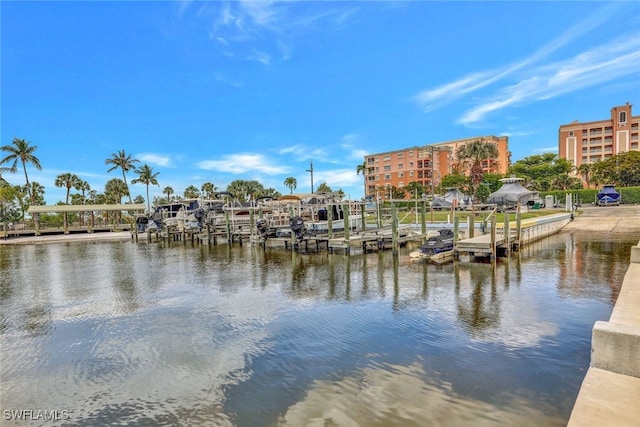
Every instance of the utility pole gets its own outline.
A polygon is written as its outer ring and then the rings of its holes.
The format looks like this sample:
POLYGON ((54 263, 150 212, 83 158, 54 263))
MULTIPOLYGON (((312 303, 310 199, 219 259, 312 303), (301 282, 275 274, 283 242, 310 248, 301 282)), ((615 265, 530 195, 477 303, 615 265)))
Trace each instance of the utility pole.
POLYGON ((311 182, 311 193, 315 192, 314 191, 313 178, 313 164, 311 160, 310 163, 310 169, 305 171, 310 172, 311 182))

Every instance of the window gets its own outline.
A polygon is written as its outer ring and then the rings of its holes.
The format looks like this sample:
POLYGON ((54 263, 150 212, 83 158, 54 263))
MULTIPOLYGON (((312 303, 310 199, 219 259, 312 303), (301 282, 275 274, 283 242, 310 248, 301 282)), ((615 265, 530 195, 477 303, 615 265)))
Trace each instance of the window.
POLYGON ((404 173, 403 172, 399 172, 398 174, 398 178, 400 178, 404 177, 404 173))
POLYGON ((391 160, 391 156, 389 155, 387 155, 383 157, 383 161, 389 161, 391 160))
POLYGON ((397 156, 397 158, 403 158, 404 154, 405 153, 398 153, 397 156))
POLYGON ((386 165, 383 167, 384 171, 389 171, 391 170, 391 166, 390 165, 386 165))
POLYGON ((573 137, 574 135, 574 131, 570 131, 569 134, 570 137, 573 137))
POLYGON ((620 124, 626 124, 627 118, 627 116, 626 111, 621 111, 619 114, 619 120, 620 124))
POLYGON ((397 167, 399 168, 397 169, 402 169, 403 167, 403 163, 398 163, 397 167))
POLYGON ((384 176, 384 180, 389 180, 391 179, 391 175, 389 174, 385 174, 384 176))

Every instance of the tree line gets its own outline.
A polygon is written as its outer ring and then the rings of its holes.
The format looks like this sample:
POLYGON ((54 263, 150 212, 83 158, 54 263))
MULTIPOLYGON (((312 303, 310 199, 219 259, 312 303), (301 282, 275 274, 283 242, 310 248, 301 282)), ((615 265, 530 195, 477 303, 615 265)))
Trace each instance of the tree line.
MULTIPOLYGON (((455 154, 459 162, 452 167, 452 173, 444 176, 438 186, 433 189, 438 194, 442 194, 445 189, 454 187, 473 197, 476 202, 486 201, 491 193, 497 191, 502 185, 500 179, 511 177, 523 178, 525 187, 534 191, 545 192, 553 190, 577 190, 587 188, 598 187, 604 184, 613 184, 618 187, 640 186, 640 152, 636 151, 623 152, 593 163, 584 163, 576 168, 571 161, 561 158, 556 153, 547 153, 529 156, 517 161, 509 166, 505 175, 496 173, 496 159, 498 155, 497 147, 492 142, 474 141, 458 148, 455 154)), ((393 199, 414 198, 421 198, 423 194, 432 194, 431 187, 426 187, 417 182, 413 181, 401 188, 391 186, 379 190, 386 192, 385 196, 393 199)), ((364 174, 365 195, 367 192, 366 163, 361 163, 356 169, 357 175, 364 174)))
MULTIPOLYGON (((147 203, 147 209, 151 211, 151 201, 149 195, 149 186, 159 186, 158 173, 149 164, 142 164, 124 150, 119 150, 104 161, 108 167, 107 172, 122 171, 122 178, 113 178, 106 182, 102 192, 92 189, 90 184, 76 174, 64 173, 57 176, 54 182, 54 186, 66 189, 65 202, 59 201, 58 204, 121 204, 124 197, 128 197, 128 203, 147 203), (146 198, 141 195, 132 198, 127 176, 132 171, 136 176, 130 184, 144 184, 146 189, 146 198), (78 191, 72 194, 72 190, 78 191)), ((41 171, 43 167, 35 153, 38 147, 25 139, 13 138, 11 144, 0 147, 5 156, 0 161, 0 219, 12 222, 24 221, 26 212, 30 206, 45 204, 45 187, 38 182, 29 180, 27 165, 41 171), (17 173, 20 171, 24 173, 25 185, 11 185, 2 177, 2 173, 17 173)), ((277 198, 282 194, 272 188, 266 188, 257 180, 234 180, 223 191, 241 201, 253 200, 266 196, 277 198)), ((152 204, 156 205, 171 202, 181 198, 197 198, 214 199, 220 192, 217 186, 210 182, 206 182, 198 188, 194 184, 187 187, 180 197, 171 186, 165 186, 162 191, 162 197, 155 197, 152 204)), ((287 177, 283 184, 293 192, 297 185, 296 178, 287 177)), ((321 183, 317 190, 328 192, 333 191, 325 183, 321 183)))

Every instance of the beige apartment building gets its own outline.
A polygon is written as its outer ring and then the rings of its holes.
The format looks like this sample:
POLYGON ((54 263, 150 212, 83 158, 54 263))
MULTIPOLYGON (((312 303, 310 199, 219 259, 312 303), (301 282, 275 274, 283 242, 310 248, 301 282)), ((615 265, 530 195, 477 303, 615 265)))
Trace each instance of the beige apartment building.
POLYGON ((569 160, 577 167, 584 163, 591 163, 599 160, 603 160, 616 154, 623 152, 640 150, 639 145, 639 128, 640 116, 632 116, 632 105, 627 102, 625 105, 613 107, 609 119, 589 122, 583 122, 575 121, 569 124, 561 125, 559 129, 559 157, 569 160))
POLYGON ((492 159, 483 165, 486 172, 505 174, 510 164, 510 153, 508 147, 508 137, 483 136, 469 138, 450 141, 380 153, 372 154, 365 156, 366 196, 373 196, 388 200, 390 187, 403 188, 411 182, 416 182, 428 189, 430 194, 440 183, 443 177, 452 173, 456 169, 468 175, 469 171, 459 163, 456 154, 458 148, 468 143, 480 140, 484 142, 496 144, 499 154, 497 159, 492 159))

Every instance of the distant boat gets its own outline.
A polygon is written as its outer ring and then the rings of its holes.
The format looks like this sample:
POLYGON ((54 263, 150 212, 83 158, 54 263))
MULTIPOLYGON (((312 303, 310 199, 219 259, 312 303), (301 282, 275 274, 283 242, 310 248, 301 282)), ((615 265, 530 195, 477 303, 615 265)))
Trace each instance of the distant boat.
POLYGON ((440 229, 438 235, 429 237, 425 243, 416 251, 410 253, 410 257, 415 258, 431 258, 434 256, 454 249, 454 234, 452 230, 448 229, 440 229))
POLYGON ((602 189, 598 192, 597 196, 597 200, 596 202, 597 206, 607 206, 611 205, 618 206, 620 203, 620 194, 615 189, 614 185, 604 185, 602 189))
POLYGON ((166 227, 174 227, 181 231, 187 229, 201 229, 206 213, 206 210, 201 207, 197 199, 185 199, 185 200, 162 204, 155 207, 153 212, 147 215, 139 215, 136 219, 137 228, 139 232, 145 232, 148 228, 160 230, 166 227))
POLYGON ((517 204, 526 205, 534 196, 536 193, 525 188, 522 184, 523 179, 511 177, 512 178, 505 178, 500 180, 502 183, 502 187, 495 192, 490 194, 488 201, 488 203, 497 205, 498 207, 507 208, 515 207, 517 204))

